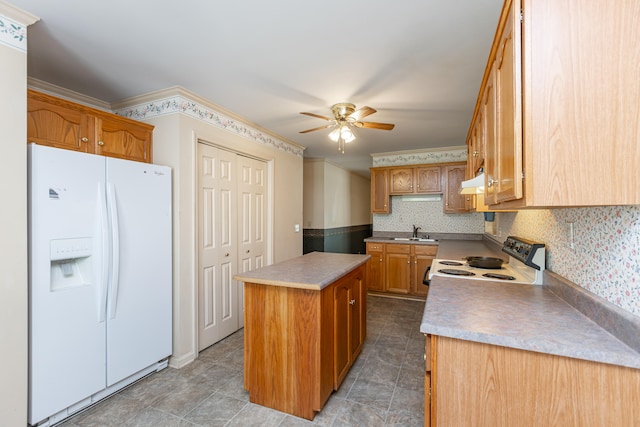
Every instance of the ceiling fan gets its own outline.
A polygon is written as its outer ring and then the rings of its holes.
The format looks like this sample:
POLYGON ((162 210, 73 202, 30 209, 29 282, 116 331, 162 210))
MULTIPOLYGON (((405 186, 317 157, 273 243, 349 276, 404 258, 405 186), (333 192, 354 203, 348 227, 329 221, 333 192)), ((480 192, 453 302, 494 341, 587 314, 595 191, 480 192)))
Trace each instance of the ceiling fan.
POLYGON ((344 153, 344 144, 352 141, 356 138, 350 128, 352 126, 363 128, 368 128, 386 130, 393 130, 394 124, 371 122, 363 122, 362 119, 376 112, 373 108, 366 106, 356 109, 355 104, 344 102, 335 104, 331 108, 334 118, 327 117, 313 113, 305 112, 301 112, 300 114, 322 119, 329 122, 323 126, 300 131, 301 134, 328 128, 335 128, 329 135, 330 139, 338 143, 338 148, 341 153, 344 153))

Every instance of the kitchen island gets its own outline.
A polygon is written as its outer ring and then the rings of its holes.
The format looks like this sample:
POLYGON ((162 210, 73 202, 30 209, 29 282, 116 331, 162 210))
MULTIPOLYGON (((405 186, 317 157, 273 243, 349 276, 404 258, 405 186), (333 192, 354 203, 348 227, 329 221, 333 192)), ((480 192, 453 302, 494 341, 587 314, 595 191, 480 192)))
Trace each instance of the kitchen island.
MULTIPOLYGON (((432 277, 420 329, 426 336, 425 425, 640 425, 640 354, 637 341, 640 322, 605 301, 545 270, 543 285, 517 284, 444 277, 432 277), (614 334, 616 328, 627 333, 619 337, 614 334)), ((440 242, 438 258, 455 259, 465 255, 489 255, 494 247, 481 242, 440 242)))
POLYGON ((246 273, 240 273, 233 278, 244 283, 244 387, 249 393, 251 402, 311 420, 323 407, 333 390, 337 390, 361 350, 366 334, 366 278, 368 255, 341 254, 313 252, 302 256, 246 273))

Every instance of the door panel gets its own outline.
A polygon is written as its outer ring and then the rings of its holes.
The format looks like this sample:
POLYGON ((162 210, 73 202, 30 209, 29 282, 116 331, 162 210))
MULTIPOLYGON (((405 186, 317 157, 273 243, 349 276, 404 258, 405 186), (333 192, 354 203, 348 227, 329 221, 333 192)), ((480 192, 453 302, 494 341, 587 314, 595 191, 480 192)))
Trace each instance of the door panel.
POLYGON ((232 277, 236 269, 237 260, 236 221, 237 213, 235 190, 235 154, 200 143, 198 147, 198 271, 198 349, 201 350, 213 344, 238 329, 237 287, 233 285, 232 277))
MULTIPOLYGON (((266 207, 267 189, 266 182, 267 164, 261 161, 238 155, 238 168, 240 172, 238 186, 239 199, 240 205, 238 209, 241 215, 239 235, 240 239, 239 246, 239 258, 244 272, 263 267, 265 263, 266 251, 266 207)), ((239 309, 240 313, 239 322, 242 327, 244 323, 243 285, 237 284, 239 292, 239 309)))
POLYGON ((104 159, 95 156, 33 144, 29 146, 30 158, 29 200, 30 220, 29 249, 29 352, 29 422, 34 424, 55 413, 104 388, 105 344, 106 322, 100 319, 103 311, 99 305, 102 283, 99 272, 102 253, 99 238, 97 211, 100 184, 104 185, 104 159), (76 276, 83 279, 71 284, 55 285, 56 278, 64 279, 61 262, 51 260, 55 243, 73 243, 70 239, 89 239, 92 249, 91 256, 77 260, 89 269, 82 274, 80 270, 81 265, 72 265, 72 271, 66 275, 71 282, 76 276), (64 390, 59 386, 64 383, 64 390))
POLYGON ((106 157, 107 171, 107 182, 114 187, 117 205, 119 252, 119 275, 117 283, 112 284, 108 302, 107 341, 107 385, 111 385, 170 355, 172 351, 172 312, 171 175, 170 168, 161 166, 106 157))

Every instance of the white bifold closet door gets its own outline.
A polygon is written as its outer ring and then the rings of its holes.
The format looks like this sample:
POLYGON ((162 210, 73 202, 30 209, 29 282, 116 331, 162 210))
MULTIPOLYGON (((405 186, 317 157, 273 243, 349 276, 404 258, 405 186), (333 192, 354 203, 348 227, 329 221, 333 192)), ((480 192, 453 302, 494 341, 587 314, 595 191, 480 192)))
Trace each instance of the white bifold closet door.
POLYGON ((243 327, 243 296, 241 286, 231 278, 234 274, 254 269, 263 265, 266 255, 266 218, 267 182, 266 163, 226 150, 198 142, 198 209, 197 239, 198 249, 198 351, 202 350, 243 327))

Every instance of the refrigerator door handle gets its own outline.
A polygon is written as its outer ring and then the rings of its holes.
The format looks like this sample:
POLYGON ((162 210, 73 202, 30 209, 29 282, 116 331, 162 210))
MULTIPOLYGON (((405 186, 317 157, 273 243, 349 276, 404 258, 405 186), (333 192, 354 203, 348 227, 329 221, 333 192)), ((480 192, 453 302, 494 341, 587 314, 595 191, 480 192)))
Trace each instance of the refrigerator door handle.
POLYGON ((109 318, 111 319, 115 318, 117 308, 119 279, 119 235, 118 212, 115 187, 112 183, 107 183, 107 196, 109 212, 111 237, 111 272, 109 296, 109 318))
POLYGON ((109 278, 109 257, 108 257, 110 245, 109 234, 109 225, 104 182, 98 182, 98 203, 100 227, 100 243, 102 255, 101 258, 99 291, 99 300, 98 304, 99 322, 103 323, 106 319, 107 294, 109 278))

